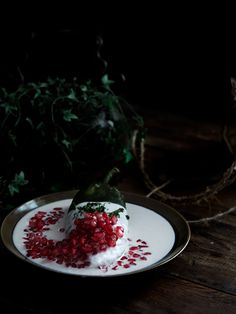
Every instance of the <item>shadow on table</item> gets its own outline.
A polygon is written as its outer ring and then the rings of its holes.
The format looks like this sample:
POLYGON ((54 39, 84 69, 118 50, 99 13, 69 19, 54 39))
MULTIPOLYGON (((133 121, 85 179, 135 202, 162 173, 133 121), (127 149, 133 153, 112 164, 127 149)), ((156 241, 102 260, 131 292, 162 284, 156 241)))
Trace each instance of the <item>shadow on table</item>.
POLYGON ((158 281, 163 276, 163 272, 162 268, 153 271, 130 276, 107 278, 84 278, 56 273, 44 270, 19 260, 7 252, 4 252, 4 257, 1 264, 1 294, 0 298, 1 302, 1 312, 4 306, 4 313, 13 313, 22 309, 26 313, 108 313, 128 313, 129 303, 135 299, 138 301, 148 288, 149 290, 154 281, 158 281))

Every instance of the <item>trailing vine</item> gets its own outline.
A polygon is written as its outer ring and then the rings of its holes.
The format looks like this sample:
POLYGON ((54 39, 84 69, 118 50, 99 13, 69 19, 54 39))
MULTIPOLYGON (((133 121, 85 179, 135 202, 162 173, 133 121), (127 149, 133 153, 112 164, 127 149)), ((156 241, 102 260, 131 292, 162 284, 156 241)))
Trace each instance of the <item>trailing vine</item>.
POLYGON ((100 86, 95 86, 91 81, 81 82, 76 78, 70 81, 59 78, 50 78, 43 82, 33 82, 21 85, 14 91, 9 91, 4 88, 0 88, 0 144, 1 148, 0 163, 0 180, 1 199, 3 203, 20 193, 37 191, 40 193, 58 191, 65 189, 77 188, 87 180, 91 180, 104 173, 109 169, 115 166, 127 163, 133 158, 131 148, 131 137, 133 129, 137 127, 141 130, 143 126, 142 118, 120 97, 115 94, 111 87, 113 82, 105 74, 101 80, 100 86))
MULTIPOLYGON (((147 194, 147 198, 151 196, 155 198, 164 202, 176 204, 183 204, 183 205, 191 203, 193 204, 200 205, 203 201, 208 203, 215 198, 218 193, 235 182, 236 180, 236 153, 233 148, 228 137, 228 127, 226 124, 223 129, 221 137, 228 149, 229 153, 233 156, 233 160, 231 164, 222 174, 219 180, 215 183, 211 185, 206 186, 201 192, 195 194, 185 195, 174 195, 163 190, 171 181, 167 181, 162 184, 157 186, 151 179, 146 169, 145 161, 145 138, 139 139, 137 141, 138 131, 133 131, 132 146, 133 153, 138 163, 140 169, 143 176, 144 181, 147 187, 151 191, 147 194)), ((231 79, 233 101, 236 102, 236 80, 232 78, 231 79)))

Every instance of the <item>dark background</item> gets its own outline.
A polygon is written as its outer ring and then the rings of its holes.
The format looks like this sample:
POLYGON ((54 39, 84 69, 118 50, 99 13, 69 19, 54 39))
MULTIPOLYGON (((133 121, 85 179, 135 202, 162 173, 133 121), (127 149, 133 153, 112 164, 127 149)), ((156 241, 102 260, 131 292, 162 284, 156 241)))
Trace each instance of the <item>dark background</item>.
MULTIPOLYGON (((115 8, 107 13, 90 15, 81 9, 77 9, 77 17, 71 17, 65 13, 63 18, 59 17, 54 21, 52 16, 51 22, 44 21, 44 17, 39 14, 41 23, 25 22, 24 17, 16 19, 10 15, 7 23, 1 23, 0 32, 1 39, 0 60, 0 84, 14 88, 20 81, 20 70, 26 81, 43 80, 49 76, 58 76, 69 77, 78 76, 81 80, 91 78, 97 80, 104 74, 105 68, 103 62, 97 58, 96 54, 98 49, 97 36, 103 38, 103 44, 100 50, 101 56, 107 63, 106 71, 116 83, 116 91, 125 96, 133 105, 176 113, 182 113, 193 116, 214 117, 231 114, 232 106, 230 91, 230 77, 236 75, 236 68, 233 27, 227 25, 227 16, 214 16, 213 12, 199 15, 193 11, 179 15, 165 11, 162 17, 163 11, 156 9, 154 14, 150 14, 152 7, 149 12, 124 14, 125 8, 120 5, 121 13, 117 13, 115 8)), ((95 8, 91 12, 96 12, 95 8)))
POLYGON ((215 8, 182 8, 178 5, 177 10, 172 5, 164 10, 157 7, 140 6, 137 13, 137 4, 130 9, 121 3, 112 7, 98 10, 93 3, 87 11, 80 7, 74 8, 64 4, 64 12, 49 11, 45 6, 38 7, 22 15, 12 16, 11 11, 7 11, 7 22, 1 21, 0 34, 1 41, 0 58, 0 84, 14 90, 24 78, 25 82, 46 80, 49 76, 71 78, 78 77, 81 81, 91 79, 99 84, 102 75, 106 73, 115 81, 113 88, 116 93, 125 97, 144 118, 148 133, 149 153, 153 148, 154 156, 149 165, 148 169, 157 184, 172 176, 178 184, 184 182, 185 186, 192 182, 194 186, 203 179, 204 183, 214 182, 230 164, 233 157, 222 138, 222 127, 229 122, 235 124, 236 107, 232 102, 230 77, 236 77, 235 21, 233 17, 224 13, 221 7, 216 13, 215 8))

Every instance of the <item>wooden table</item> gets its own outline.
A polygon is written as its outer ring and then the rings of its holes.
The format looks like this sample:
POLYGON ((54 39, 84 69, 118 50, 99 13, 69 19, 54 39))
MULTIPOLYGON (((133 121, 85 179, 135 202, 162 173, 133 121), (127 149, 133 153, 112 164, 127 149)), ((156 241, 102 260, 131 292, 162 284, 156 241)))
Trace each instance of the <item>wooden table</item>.
MULTIPOLYGON (((236 313, 236 213, 234 212, 216 221, 191 225, 192 236, 189 245, 179 256, 167 264, 148 272, 132 276, 108 279, 85 279, 62 275, 44 270, 23 262, 7 251, 1 243, 0 250, 0 276, 1 280, 0 307, 1 313, 17 313, 21 311, 25 313, 105 313, 115 314, 138 313, 221 313, 236 313)), ((190 205, 184 207, 180 206, 176 208, 188 219, 198 218, 215 214, 218 212, 236 205, 236 187, 233 185, 219 194, 217 201, 212 202, 210 207, 206 204, 196 207, 190 205)), ((134 166, 124 174, 119 185, 122 190, 139 194, 144 196, 148 192, 136 167, 134 166)), ((1 213, 1 221, 5 214, 1 213)))
MULTIPOLYGON (((191 225, 192 233, 191 241, 188 246, 178 257, 167 264, 152 271, 133 276, 113 279, 84 279, 60 275, 43 270, 20 261, 5 249, 2 244, 0 248, 1 268, 1 283, 0 306, 4 313, 13 313, 21 310, 25 313, 78 313, 117 313, 236 313, 236 235, 235 231, 236 223, 235 212, 217 221, 206 224, 191 225)), ((130 181, 127 177, 121 182, 120 187, 129 191, 145 192, 145 188, 138 185, 134 175, 130 181)), ((220 199, 227 207, 236 205, 236 194, 233 190, 223 193, 220 199)), ((199 207, 199 217, 210 212, 209 208, 199 207)), ((217 205, 212 205, 211 214, 222 209, 224 207, 217 205)), ((194 216, 189 208, 181 211, 186 216, 194 216)), ((196 207, 194 215, 197 217, 196 207)))

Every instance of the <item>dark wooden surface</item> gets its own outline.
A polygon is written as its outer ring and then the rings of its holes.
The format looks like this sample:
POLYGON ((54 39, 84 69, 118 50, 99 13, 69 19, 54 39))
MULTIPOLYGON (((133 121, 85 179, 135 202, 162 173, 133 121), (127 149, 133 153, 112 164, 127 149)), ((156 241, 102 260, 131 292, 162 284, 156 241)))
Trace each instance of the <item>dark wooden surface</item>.
MULTIPOLYGON (((152 271, 132 276, 109 279, 85 279, 57 274, 37 268, 19 260, 6 250, 1 243, 0 250, 0 272, 1 282, 0 305, 1 313, 17 313, 21 310, 25 313, 107 313, 115 314, 140 313, 236 313, 236 211, 216 221, 191 225, 192 236, 189 245, 179 256, 170 262, 152 271)), ((186 206, 179 205, 175 207, 188 219, 196 219, 215 214, 226 209, 236 205, 236 186, 232 185, 218 195, 218 199, 211 202, 211 206, 204 204, 197 206, 190 205, 186 206)), ((144 183, 136 165, 125 168, 118 187, 125 191, 137 193, 144 196, 149 192, 144 183)), ((209 135, 215 141, 216 130, 209 135)), ((159 140, 158 149, 164 151, 159 140)), ((2 221, 4 214, 0 213, 2 221)), ((150 141, 147 149, 151 148, 150 141)))

